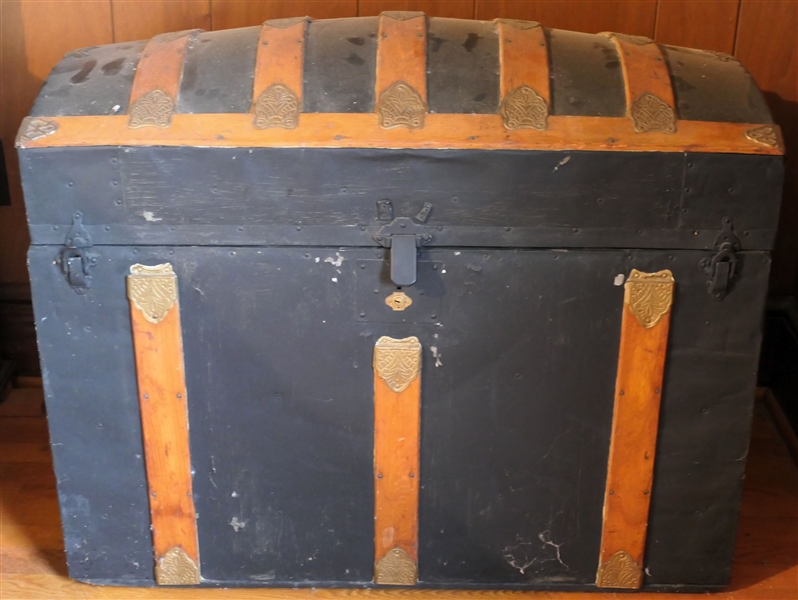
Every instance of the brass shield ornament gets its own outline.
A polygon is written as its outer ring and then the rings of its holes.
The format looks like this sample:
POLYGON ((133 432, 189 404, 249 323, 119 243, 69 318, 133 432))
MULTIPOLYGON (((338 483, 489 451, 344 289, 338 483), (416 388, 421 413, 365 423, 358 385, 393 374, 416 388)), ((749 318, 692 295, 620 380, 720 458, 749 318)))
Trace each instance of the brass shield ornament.
POLYGON ((376 342, 374 354, 374 368, 376 372, 386 383, 393 392, 400 393, 406 389, 419 375, 421 364, 421 345, 418 338, 414 336, 402 339, 396 339, 384 336, 376 342))
POLYGON ((505 127, 510 130, 525 129, 533 129, 542 131, 547 128, 548 107, 546 101, 533 88, 526 86, 520 86, 509 93, 502 102, 501 113, 505 127))
POLYGON ((155 127, 162 128, 167 128, 171 123, 172 114, 174 109, 174 101, 170 95, 160 89, 156 89, 145 94, 136 100, 130 108, 130 114, 128 125, 131 128, 155 127))
POLYGON ((402 81, 396 81, 382 93, 375 109, 379 117, 379 126, 385 129, 404 127, 411 129, 421 129, 424 125, 426 110, 426 105, 417 91, 410 85, 402 81))
POLYGON ((265 129, 277 127, 287 129, 295 129, 299 123, 300 103, 298 96, 288 87, 279 83, 275 83, 262 92, 255 103, 253 126, 257 129, 265 129))
POLYGON ((176 276, 171 264, 166 264, 151 266, 136 264, 130 267, 130 274, 127 279, 128 297, 136 308, 141 311, 145 318, 152 323, 156 324, 163 320, 174 305, 177 299, 177 287, 176 276))
POLYGON ((637 318, 641 325, 646 328, 651 328, 657 325, 664 315, 670 311, 673 297, 674 279, 671 270, 665 270, 654 273, 644 273, 633 268, 625 285, 625 301, 629 306, 631 311, 637 318))
POLYGON ((676 133, 676 118, 675 111, 668 104, 652 94, 648 93, 643 93, 632 104, 630 111, 636 133, 658 132, 667 133, 676 133))

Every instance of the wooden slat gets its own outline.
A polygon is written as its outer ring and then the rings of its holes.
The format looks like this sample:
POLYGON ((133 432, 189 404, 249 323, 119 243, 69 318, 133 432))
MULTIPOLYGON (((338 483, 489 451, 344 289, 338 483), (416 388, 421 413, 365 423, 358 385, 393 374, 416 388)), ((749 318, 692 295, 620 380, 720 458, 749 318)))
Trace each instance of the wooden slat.
POLYGON ((418 513, 421 361, 421 345, 416 337, 399 340, 383 337, 376 342, 374 353, 374 420, 375 532, 375 582, 379 584, 398 585, 415 585, 417 577, 418 551, 418 513))
POLYGON ((597 583, 597 587, 636 589, 642 584, 644 551, 651 493, 661 397, 674 285, 670 270, 647 275, 633 269, 626 284, 625 291, 613 418, 597 583))
POLYGON ((128 278, 128 286, 138 386, 156 568, 156 582, 161 585, 199 584, 199 554, 195 511, 193 499, 188 428, 188 417, 182 339, 176 278, 169 264, 152 267, 134 265, 128 278))
POLYGON ((216 30, 261 25, 265 20, 288 18, 305 15, 315 19, 342 18, 358 16, 358 0, 298 0, 274 2, 265 2, 261 0, 219 0, 212 2, 212 27, 216 30))
POLYGON ((605 31, 616 31, 637 35, 653 37, 656 13, 656 0, 476 0, 476 19, 489 20, 496 18, 525 19, 540 22, 544 27, 594 33, 605 31))
POLYGON ((496 24, 499 39, 501 112, 505 126, 509 129, 524 128, 545 129, 551 103, 549 61, 547 45, 543 28, 534 22, 499 19, 496 24))
POLYGON ((131 90, 129 111, 133 112, 135 103, 144 96, 159 89, 170 97, 176 103, 180 87, 184 61, 190 36, 188 31, 183 35, 165 34, 161 36, 156 36, 147 43, 139 61, 131 90))
POLYGON ((659 0, 657 8, 656 30, 654 38, 657 43, 709 50, 732 54, 734 49, 734 41, 740 0, 706 0, 696 1, 674 0, 659 0))
POLYGON ((422 128, 427 107, 426 62, 426 17, 420 13, 385 12, 380 16, 379 25, 375 83, 375 110, 380 116, 380 123, 384 128, 403 127, 414 129, 422 128), (395 115, 397 109, 402 113, 397 119, 395 115))
POLYGON ((59 127, 53 135, 30 141, 18 141, 16 146, 24 148, 121 145, 141 146, 269 147, 491 149, 524 150, 598 150, 621 151, 706 152, 782 155, 781 147, 762 144, 746 137, 746 132, 761 125, 714 122, 680 121, 677 134, 635 132, 632 121, 626 118, 549 116, 546 131, 504 130, 501 115, 477 114, 427 114, 423 130, 381 129, 374 114, 303 113, 298 128, 260 130, 253 128, 251 114, 175 114, 168 129, 129 129, 126 116, 72 117, 50 117, 46 119, 59 127))
POLYGON ((668 68, 661 51, 655 43, 646 43, 641 40, 621 34, 609 34, 616 46, 622 64, 627 106, 628 110, 634 101, 642 95, 648 93, 654 95, 672 108, 676 106, 668 68))
POLYGON ((159 34, 194 29, 211 29, 211 0, 112 0, 114 41, 122 42, 149 39, 159 34))
POLYGON ((520 21, 516 23, 506 20, 499 20, 496 25, 499 36, 501 77, 500 82, 500 94, 502 99, 506 98, 507 94, 522 86, 530 87, 550 105, 550 79, 548 49, 543 28, 531 22, 520 21))
POLYGON ((293 128, 298 125, 302 104, 304 52, 308 18, 301 18, 266 21, 262 26, 258 45, 254 75, 252 110, 255 114, 254 127, 261 129, 273 127, 293 128))

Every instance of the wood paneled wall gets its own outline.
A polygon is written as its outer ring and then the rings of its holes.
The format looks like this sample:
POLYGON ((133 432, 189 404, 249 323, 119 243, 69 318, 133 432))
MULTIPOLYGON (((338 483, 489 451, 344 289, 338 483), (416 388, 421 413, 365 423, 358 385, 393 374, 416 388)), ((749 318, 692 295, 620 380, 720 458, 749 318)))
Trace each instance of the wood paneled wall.
POLYGON ((659 42, 715 50, 736 55, 751 72, 764 92, 787 137, 789 178, 783 206, 781 227, 772 280, 774 293, 798 293, 798 91, 798 0, 1 0, 0 5, 0 135, 5 146, 11 180, 12 206, 0 208, 0 283, 26 281, 25 253, 28 242, 15 154, 12 145, 14 135, 47 74, 64 53, 78 47, 149 38, 158 33, 195 28, 220 29, 256 25, 268 19, 309 14, 316 19, 378 14, 384 10, 421 10, 432 16, 486 19, 501 17, 537 20, 549 27, 593 32, 612 31, 648 36, 659 42))

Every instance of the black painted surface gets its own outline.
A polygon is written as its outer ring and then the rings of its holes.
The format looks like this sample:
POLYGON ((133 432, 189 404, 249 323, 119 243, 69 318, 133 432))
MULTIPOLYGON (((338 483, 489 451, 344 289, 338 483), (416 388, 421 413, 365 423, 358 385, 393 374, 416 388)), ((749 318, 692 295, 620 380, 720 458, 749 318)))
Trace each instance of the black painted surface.
POLYGON ((106 115, 123 114, 127 111, 134 73, 145 44, 143 41, 91 47, 66 54, 50 73, 41 90, 30 112, 30 116, 106 115))
POLYGON ((418 335, 423 345, 419 576, 421 585, 590 589, 597 565, 623 292, 615 278, 635 267, 648 272, 670 267, 677 281, 665 383, 646 563, 647 585, 709 588, 727 583, 747 445, 769 259, 765 253, 743 253, 739 283, 721 303, 708 296, 699 262, 706 252, 435 249, 423 253, 419 284, 403 290, 414 300, 401 323, 355 313, 366 294, 383 298, 395 290, 383 269, 361 269, 359 265, 383 262, 386 251, 369 249, 100 247, 93 289, 85 296, 74 295, 51 260, 57 248, 39 246, 31 251, 34 296, 71 576, 84 580, 125 585, 151 582, 151 545, 125 281, 130 264, 172 262, 178 275, 186 364, 192 455, 203 576, 209 585, 370 585, 373 547, 373 420, 371 355, 377 337, 418 335), (439 297, 434 318, 418 293, 433 290, 439 297), (84 359, 76 370, 73 354, 84 359))
POLYGON ((82 297, 71 290, 54 261, 61 247, 33 246, 28 254, 32 293, 53 458, 57 481, 69 576, 81 580, 107 579, 121 585, 139 585, 153 580, 153 553, 130 320, 125 288, 125 274, 137 258, 129 249, 106 247, 99 251, 100 259, 93 271, 93 290, 82 297))
POLYGON ((605 36, 551 29, 546 31, 551 65, 551 113, 555 115, 584 116, 623 117, 626 113, 626 106, 624 86, 621 64, 613 41, 605 36))
POLYGON ((743 253, 739 276, 731 293, 719 303, 707 294, 704 285, 706 278, 694 265, 697 255, 683 262, 676 259, 674 273, 677 283, 666 366, 646 553, 647 583, 660 584, 678 581, 697 585, 729 583, 741 492, 748 448, 770 261, 767 253, 743 253))
POLYGON ((361 17, 357 18, 314 21, 309 23, 308 28, 304 65, 303 111, 308 112, 364 113, 373 111, 375 100, 374 96, 375 82, 378 17, 361 17))
POLYGON ((24 150, 19 152, 29 220, 35 243, 62 243, 74 210, 81 210, 95 243, 249 245, 377 245, 373 237, 384 223, 377 221, 376 200, 391 199, 396 216, 415 216, 426 201, 434 206, 426 226, 433 236, 431 245, 554 247, 609 247, 712 248, 724 215, 732 218, 744 249, 770 249, 776 232, 782 157, 676 153, 460 151, 321 149, 85 148, 24 150))
POLYGON ((772 123, 773 121, 764 98, 746 69, 736 59, 724 60, 710 53, 698 50, 662 45, 661 49, 670 69, 673 87, 679 118, 686 120, 711 121, 746 123, 772 123))
POLYGON ((247 28, 200 33, 190 43, 184 65, 176 112, 181 113, 244 113, 249 111, 252 101, 255 61, 260 30, 260 26, 247 28))
POLYGON ((494 22, 441 18, 429 18, 427 37, 427 80, 429 113, 497 113, 499 101, 499 59, 498 36, 494 22))

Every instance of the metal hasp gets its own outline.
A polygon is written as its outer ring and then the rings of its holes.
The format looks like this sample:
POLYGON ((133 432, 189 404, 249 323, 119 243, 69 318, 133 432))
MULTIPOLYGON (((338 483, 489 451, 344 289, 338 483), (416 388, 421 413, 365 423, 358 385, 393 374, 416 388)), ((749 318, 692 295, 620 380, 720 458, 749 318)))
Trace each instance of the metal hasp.
POLYGON ((91 286, 91 279, 90 270, 97 264, 99 255, 91 250, 92 244, 90 237, 83 227, 82 220, 83 214, 79 210, 73 214, 72 225, 67 235, 64 246, 56 258, 56 262, 72 288, 78 294, 85 294, 91 286))
POLYGON ((423 225, 433 207, 428 203, 425 204, 415 218, 401 217, 395 219, 390 223, 381 228, 373 238, 384 247, 390 249, 390 270, 392 282, 398 286, 406 286, 413 285, 417 279, 417 248, 430 242, 432 237, 423 225))
POLYGON ((708 293, 718 300, 722 300, 728 293, 737 270, 738 260, 735 253, 740 251, 741 247, 739 239, 732 229, 732 221, 730 217, 722 217, 722 230, 715 242, 714 249, 715 253, 711 259, 703 259, 700 264, 709 276, 707 283, 708 293))

